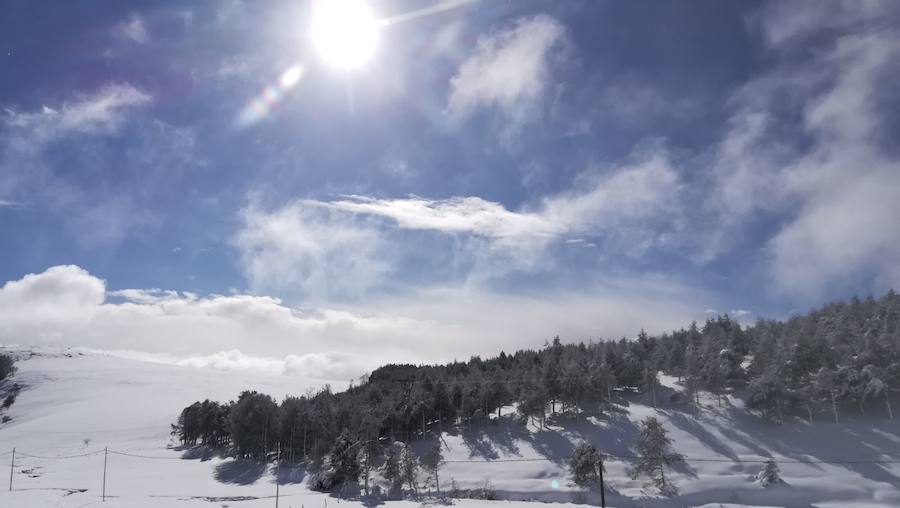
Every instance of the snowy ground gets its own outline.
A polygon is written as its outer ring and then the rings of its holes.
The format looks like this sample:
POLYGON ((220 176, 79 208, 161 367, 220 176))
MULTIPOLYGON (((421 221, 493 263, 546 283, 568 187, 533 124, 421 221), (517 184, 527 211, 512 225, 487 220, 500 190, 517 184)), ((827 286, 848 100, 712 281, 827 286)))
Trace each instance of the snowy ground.
MULTIPOLYGON (((799 507, 900 507, 900 464, 820 463, 835 459, 850 461, 900 460, 900 424, 880 419, 831 424, 772 426, 744 413, 734 399, 720 409, 711 399, 699 417, 672 409, 653 409, 637 399, 626 410, 607 421, 559 419, 546 430, 522 426, 506 416, 477 430, 446 431, 443 436, 447 464, 440 473, 446 489, 452 480, 459 488, 475 488, 487 479, 506 501, 456 500, 458 507, 499 505, 510 508, 533 506, 528 500, 564 503, 597 503, 598 498, 571 485, 563 463, 578 439, 590 439, 605 453, 630 456, 641 418, 655 414, 666 425, 679 453, 690 459, 671 473, 681 495, 675 499, 660 498, 627 475, 625 461, 608 462, 608 506, 799 507), (786 485, 765 489, 753 480, 768 456, 778 459, 786 485)), ((267 376, 163 365, 96 354, 61 353, 44 350, 41 355, 19 362, 15 381, 26 386, 7 414, 14 419, 0 427, 0 463, 9 463, 12 447, 17 447, 12 492, 0 492, 1 507, 209 507, 274 507, 275 475, 271 468, 171 449, 169 426, 183 406, 198 399, 232 400, 242 389, 254 389, 279 398, 321 385, 324 381, 285 376, 267 376), (107 502, 100 501, 103 477, 104 447, 108 447, 107 502)), ((342 500, 306 490, 303 471, 284 468, 280 474, 280 507, 361 506, 359 502, 342 500)), ((388 508, 419 505, 411 502, 388 502, 388 508)))

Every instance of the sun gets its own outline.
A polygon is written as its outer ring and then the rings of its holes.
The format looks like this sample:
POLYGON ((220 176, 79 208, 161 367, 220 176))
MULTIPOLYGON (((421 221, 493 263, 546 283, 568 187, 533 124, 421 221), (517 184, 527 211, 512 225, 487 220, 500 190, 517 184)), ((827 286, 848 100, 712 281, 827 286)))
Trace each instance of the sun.
POLYGON ((312 39, 317 51, 326 63, 340 69, 349 70, 360 67, 372 59, 376 51, 381 24, 373 12, 363 0, 316 0, 313 5, 312 39))

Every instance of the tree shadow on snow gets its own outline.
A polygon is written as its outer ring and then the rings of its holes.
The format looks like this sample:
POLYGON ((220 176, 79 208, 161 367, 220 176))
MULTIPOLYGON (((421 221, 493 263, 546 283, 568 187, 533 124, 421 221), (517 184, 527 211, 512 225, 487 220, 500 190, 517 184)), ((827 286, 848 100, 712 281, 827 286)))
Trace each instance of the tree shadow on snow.
POLYGON ((669 421, 676 427, 690 434, 699 440, 703 444, 717 454, 722 455, 734 460, 738 460, 738 456, 733 449, 720 439, 710 432, 700 423, 696 419, 688 417, 680 413, 668 413, 669 421))
POLYGON ((266 472, 266 465, 260 462, 256 461, 240 459, 235 459, 218 464, 214 469, 214 476, 216 480, 222 483, 241 485, 249 485, 254 483, 266 472))
POLYGON ((277 481, 280 485, 293 484, 299 484, 304 481, 307 473, 307 467, 303 464, 282 464, 278 466, 277 475, 277 481))
POLYGON ((224 458, 225 456, 223 451, 208 447, 202 446, 178 446, 171 449, 182 452, 181 458, 185 460, 193 460, 208 461, 214 458, 224 458))

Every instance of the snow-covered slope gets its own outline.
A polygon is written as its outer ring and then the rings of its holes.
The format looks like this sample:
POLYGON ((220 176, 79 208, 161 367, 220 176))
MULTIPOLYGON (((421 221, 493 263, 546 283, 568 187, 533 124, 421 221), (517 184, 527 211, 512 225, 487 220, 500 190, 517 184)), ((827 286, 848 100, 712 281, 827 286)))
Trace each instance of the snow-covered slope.
MULTIPOLYGON (((658 497, 628 476, 626 461, 607 462, 608 505, 619 507, 647 506, 900 507, 900 464, 875 464, 866 462, 900 460, 900 424, 886 420, 850 421, 842 425, 794 423, 775 427, 746 414, 735 399, 721 409, 710 400, 699 416, 671 409, 656 410, 635 399, 610 420, 557 419, 546 430, 523 426, 508 415, 476 430, 446 430, 442 436, 447 463, 440 473, 444 487, 475 488, 488 479, 501 496, 514 502, 457 501, 460 506, 499 504, 511 507, 532 500, 597 503, 596 494, 583 495, 566 474, 565 461, 578 439, 589 439, 608 455, 632 455, 640 419, 653 414, 665 424, 677 450, 689 460, 673 469, 671 476, 682 495, 673 499, 658 497), (754 479, 765 458, 776 457, 786 484, 763 489, 754 479), (823 463, 834 459, 851 462, 842 464, 823 463)), ((254 389, 279 398, 321 385, 323 381, 284 376, 265 376, 149 363, 98 354, 44 350, 18 361, 19 373, 12 380, 25 386, 7 414, 13 419, 0 427, 0 463, 9 464, 11 448, 17 447, 12 492, 0 491, 1 507, 83 506, 138 507, 177 506, 274 506, 274 470, 217 457, 197 456, 171 448, 169 425, 185 405, 199 399, 232 400, 242 389, 254 389), (106 504, 100 501, 105 446, 109 448, 106 504)), ((307 490, 301 470, 282 469, 280 507, 324 507, 339 500, 307 490)), ((388 502, 389 508, 419 505, 411 502, 388 502)))

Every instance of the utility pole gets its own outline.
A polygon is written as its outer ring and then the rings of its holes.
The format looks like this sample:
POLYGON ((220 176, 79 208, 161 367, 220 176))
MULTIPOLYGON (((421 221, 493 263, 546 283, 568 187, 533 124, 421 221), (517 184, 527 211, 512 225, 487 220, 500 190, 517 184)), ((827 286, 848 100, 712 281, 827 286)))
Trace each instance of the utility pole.
POLYGON ((279 483, 279 479, 280 465, 281 459, 280 454, 281 450, 279 445, 279 452, 276 458, 275 477, 276 489, 275 508, 278 508, 279 504, 279 497, 280 493, 279 488, 280 487, 279 483))
POLYGON ((9 491, 12 491, 13 474, 14 470, 15 450, 16 452, 15 446, 12 451, 12 456, 10 466, 10 476, 9 487, 9 491))
POLYGON ((263 431, 263 463, 265 464, 267 461, 267 435, 269 420, 269 414, 267 411, 265 421, 265 425, 263 431))
POLYGON ((105 502, 106 492, 106 481, 107 467, 108 451, 108 447, 105 447, 104 452, 104 468, 103 473, 102 496, 102 501, 105 502))
POLYGON ((601 508, 606 508, 605 499, 605 488, 603 474, 604 469, 603 460, 603 456, 601 452, 599 455, 600 459, 599 468, 600 490, 601 498, 601 508))

